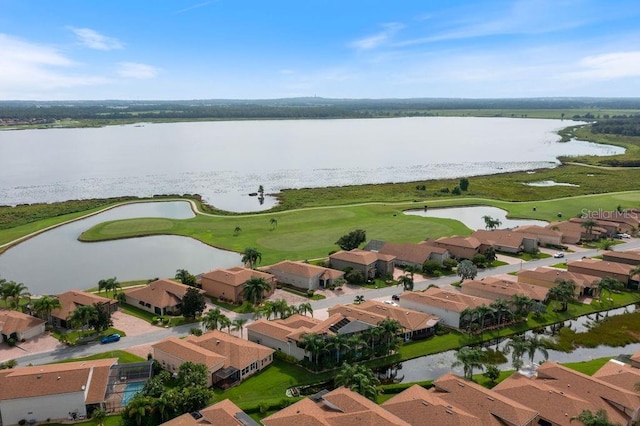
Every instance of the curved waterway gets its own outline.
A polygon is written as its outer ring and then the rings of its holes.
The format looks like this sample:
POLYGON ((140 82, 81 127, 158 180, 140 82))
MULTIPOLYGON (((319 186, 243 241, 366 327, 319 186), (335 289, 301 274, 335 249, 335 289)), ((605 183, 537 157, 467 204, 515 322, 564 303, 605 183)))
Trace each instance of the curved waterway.
POLYGON ((8 250, 0 256, 0 276, 6 279, 24 283, 32 294, 54 294, 73 289, 83 289, 96 286, 99 280, 115 276, 120 281, 173 277, 178 269, 186 269, 195 274, 222 267, 241 266, 241 254, 215 248, 190 238, 175 236, 154 236, 102 242, 84 243, 77 240, 80 234, 96 224, 107 221, 141 217, 163 217, 177 219, 187 219, 195 216, 188 202, 152 202, 125 205, 51 230, 30 239, 8 250))
POLYGON ((485 206, 472 206, 468 207, 431 208, 416 210, 407 210, 403 214, 427 217, 446 218, 458 220, 472 230, 485 229, 485 224, 483 216, 488 216, 501 221, 500 228, 510 228, 527 225, 537 225, 544 226, 548 224, 544 221, 528 219, 513 219, 507 218, 507 211, 495 207, 485 206))

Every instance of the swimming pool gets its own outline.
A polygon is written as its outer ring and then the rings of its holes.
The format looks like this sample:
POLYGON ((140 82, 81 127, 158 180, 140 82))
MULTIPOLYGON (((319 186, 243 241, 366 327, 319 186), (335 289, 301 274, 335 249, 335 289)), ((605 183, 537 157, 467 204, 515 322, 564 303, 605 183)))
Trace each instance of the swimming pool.
POLYGON ((122 395, 122 406, 126 406, 130 400, 134 397, 135 394, 141 391, 144 387, 145 383, 143 382, 133 382, 127 384, 124 391, 122 395))

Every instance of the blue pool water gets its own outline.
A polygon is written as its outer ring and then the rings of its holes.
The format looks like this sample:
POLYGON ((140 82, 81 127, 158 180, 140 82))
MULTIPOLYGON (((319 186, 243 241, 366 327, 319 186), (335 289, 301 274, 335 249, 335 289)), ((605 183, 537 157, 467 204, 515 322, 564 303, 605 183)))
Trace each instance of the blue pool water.
POLYGON ((142 390, 144 386, 144 382, 135 382, 127 384, 122 396, 122 406, 126 406, 131 399, 132 399, 134 395, 142 390))

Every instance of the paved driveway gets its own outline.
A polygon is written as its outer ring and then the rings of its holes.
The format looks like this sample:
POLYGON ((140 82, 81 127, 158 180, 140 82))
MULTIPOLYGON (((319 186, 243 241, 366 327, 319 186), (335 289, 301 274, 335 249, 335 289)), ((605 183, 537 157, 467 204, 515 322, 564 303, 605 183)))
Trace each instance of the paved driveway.
POLYGON ((29 355, 49 352, 64 346, 57 340, 46 333, 42 335, 12 347, 5 343, 0 343, 0 362, 4 362, 13 359, 15 359, 29 355))

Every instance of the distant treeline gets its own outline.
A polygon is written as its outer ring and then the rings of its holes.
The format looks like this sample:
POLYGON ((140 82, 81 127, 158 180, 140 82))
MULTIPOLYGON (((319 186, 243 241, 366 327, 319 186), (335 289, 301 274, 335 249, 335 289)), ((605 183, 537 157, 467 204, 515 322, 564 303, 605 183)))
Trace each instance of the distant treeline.
POLYGON ((617 116, 609 117, 605 116, 600 120, 592 124, 591 131, 596 134, 601 133, 622 135, 629 136, 640 136, 640 115, 630 115, 628 116, 624 115, 622 116, 617 116))
POLYGON ((394 116, 423 116, 438 115, 431 110, 454 110, 458 109, 479 110, 501 109, 506 110, 559 109, 640 109, 640 98, 539 98, 517 99, 435 99, 422 98, 408 99, 334 99, 310 97, 304 98, 261 100, 203 100, 181 101, 119 101, 115 100, 97 101, 0 101, 0 122, 4 125, 50 123, 63 119, 104 121, 119 120, 139 120, 240 119, 331 118, 360 118, 394 116))

